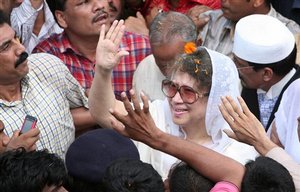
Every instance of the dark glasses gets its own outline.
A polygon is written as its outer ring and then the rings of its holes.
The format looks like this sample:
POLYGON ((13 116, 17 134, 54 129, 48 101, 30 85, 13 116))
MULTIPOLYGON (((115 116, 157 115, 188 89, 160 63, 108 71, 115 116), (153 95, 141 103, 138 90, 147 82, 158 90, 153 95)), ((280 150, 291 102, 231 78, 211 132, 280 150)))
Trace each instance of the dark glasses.
POLYGON ((171 98, 173 98, 176 94, 178 91, 184 103, 191 104, 197 101, 199 97, 200 98, 201 98, 209 96, 209 93, 200 94, 197 92, 192 88, 188 86, 182 85, 184 86, 180 86, 167 79, 166 79, 162 81, 162 88, 161 86, 162 91, 166 97, 171 98))

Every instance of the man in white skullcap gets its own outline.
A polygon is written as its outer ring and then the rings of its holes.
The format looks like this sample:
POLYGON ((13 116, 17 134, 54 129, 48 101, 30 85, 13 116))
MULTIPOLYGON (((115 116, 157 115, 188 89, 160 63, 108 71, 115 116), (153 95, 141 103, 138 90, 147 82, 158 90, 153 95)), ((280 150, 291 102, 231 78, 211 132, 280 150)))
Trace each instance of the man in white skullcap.
POLYGON ((285 25, 277 19, 273 17, 265 15, 251 15, 243 18, 237 23, 234 38, 234 44, 233 48, 234 60, 239 72, 240 77, 243 87, 242 96, 251 110, 262 123, 267 131, 274 118, 274 114, 277 110, 283 93, 292 82, 300 77, 300 72, 299 68, 295 63, 296 54, 297 50, 295 44, 295 39, 293 35, 285 25))

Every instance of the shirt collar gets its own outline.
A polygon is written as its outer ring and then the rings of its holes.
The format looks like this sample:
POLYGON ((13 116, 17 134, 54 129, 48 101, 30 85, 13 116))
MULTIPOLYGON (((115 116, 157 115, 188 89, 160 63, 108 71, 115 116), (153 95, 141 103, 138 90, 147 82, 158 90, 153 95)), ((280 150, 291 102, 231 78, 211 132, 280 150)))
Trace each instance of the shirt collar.
POLYGON ((279 96, 283 88, 287 83, 293 76, 296 72, 297 71, 293 68, 287 75, 285 75, 283 79, 282 79, 271 87, 267 92, 261 89, 259 89, 258 88, 257 93, 266 93, 266 97, 270 99, 272 99, 279 96))

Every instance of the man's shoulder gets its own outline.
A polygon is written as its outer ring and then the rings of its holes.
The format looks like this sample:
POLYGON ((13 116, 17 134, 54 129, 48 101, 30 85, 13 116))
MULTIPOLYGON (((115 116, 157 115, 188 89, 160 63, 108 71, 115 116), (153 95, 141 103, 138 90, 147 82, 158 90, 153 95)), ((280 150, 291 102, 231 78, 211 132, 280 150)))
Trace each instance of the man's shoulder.
POLYGON ((55 49, 61 49, 61 48, 66 40, 66 39, 63 33, 58 33, 60 34, 54 33, 49 37, 45 39, 36 45, 36 46, 33 51, 33 53, 40 52, 46 52, 50 53, 55 49))
POLYGON ((300 26, 294 21, 285 17, 278 12, 272 7, 271 7, 270 11, 268 15, 269 15, 276 18, 286 25, 287 28, 294 34, 300 33, 300 26))
POLYGON ((66 69, 67 69, 63 62, 57 57, 51 54, 45 53, 34 53, 36 54, 32 54, 28 57, 30 70, 36 72, 36 71, 47 72, 53 71, 54 72, 60 72, 66 69))
POLYGON ((144 35, 139 34, 127 31, 125 31, 125 32, 122 39, 122 43, 130 44, 131 43, 136 43, 136 44, 140 43, 144 43, 150 46, 149 37, 144 35))

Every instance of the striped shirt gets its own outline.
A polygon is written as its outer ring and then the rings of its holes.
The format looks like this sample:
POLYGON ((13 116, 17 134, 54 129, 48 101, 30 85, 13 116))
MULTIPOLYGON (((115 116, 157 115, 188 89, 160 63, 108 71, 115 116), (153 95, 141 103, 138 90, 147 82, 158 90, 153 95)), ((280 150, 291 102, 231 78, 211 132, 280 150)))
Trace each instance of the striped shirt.
POLYGON ((56 153, 63 158, 68 147, 75 138, 75 129, 70 110, 70 108, 82 107, 83 106, 87 108, 87 99, 84 94, 84 91, 65 66, 62 61, 51 55, 42 53, 40 54, 33 54, 28 59, 28 63, 30 70, 28 74, 21 80, 22 100, 10 102, 6 101, 0 99, 0 118, 3 122, 5 126, 5 133, 11 137, 14 131, 21 128, 24 119, 27 114, 35 117, 38 119, 36 127, 40 128, 40 138, 37 144, 37 149, 42 149, 46 148, 51 152, 56 153))
POLYGON ((44 1, 41 7, 37 9, 37 10, 32 7, 31 4, 30 0, 24 0, 24 1, 20 6, 16 8, 12 11, 10 19, 11 19, 11 24, 12 28, 16 31, 17 36, 21 37, 22 43, 26 48, 26 50, 29 54, 37 44, 41 41, 49 37, 51 34, 56 33, 60 33, 63 31, 62 30, 55 21, 55 20, 45 0, 44 1), (43 25, 42 26, 38 35, 33 34, 33 29, 40 9, 44 9, 45 20, 43 25))
MULTIPOLYGON (((46 52, 54 55, 60 58, 66 65, 69 69, 73 75, 79 82, 84 89, 90 89, 94 76, 95 70, 94 72, 95 61, 90 60, 76 50, 71 44, 65 32, 61 34, 54 34, 49 38, 37 45, 33 52, 46 52)), ((148 37, 128 32, 125 32, 121 42, 120 49, 128 51, 130 55, 122 57, 119 64, 114 68, 113 73, 112 82, 114 87, 114 91, 117 99, 120 99, 120 95, 124 90, 129 97, 129 91, 132 87, 133 74, 136 69, 138 64, 147 56, 151 54, 151 50, 149 41, 148 37)))

